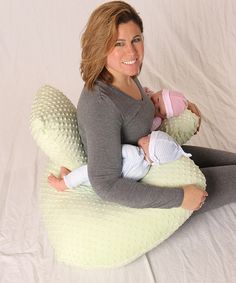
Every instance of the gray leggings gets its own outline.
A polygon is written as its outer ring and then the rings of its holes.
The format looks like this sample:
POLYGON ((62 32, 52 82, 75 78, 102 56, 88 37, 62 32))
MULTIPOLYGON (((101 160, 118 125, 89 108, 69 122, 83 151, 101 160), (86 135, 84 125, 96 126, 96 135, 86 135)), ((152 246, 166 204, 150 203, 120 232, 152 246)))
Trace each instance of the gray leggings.
POLYGON ((236 154, 234 153, 224 151, 205 148, 193 146, 183 146, 183 149, 187 152, 192 154, 192 159, 200 168, 206 178, 208 195, 207 199, 205 203, 200 210, 194 213, 195 215, 217 208, 236 201, 236 154))

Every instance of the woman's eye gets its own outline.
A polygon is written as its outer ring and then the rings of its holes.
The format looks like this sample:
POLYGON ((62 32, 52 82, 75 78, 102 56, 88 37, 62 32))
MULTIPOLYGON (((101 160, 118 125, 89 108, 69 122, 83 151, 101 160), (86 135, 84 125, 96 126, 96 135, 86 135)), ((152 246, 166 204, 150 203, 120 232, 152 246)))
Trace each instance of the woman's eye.
POLYGON ((116 42, 115 45, 117 47, 119 47, 124 46, 124 42, 116 42))
POLYGON ((141 41, 141 37, 137 37, 133 39, 133 42, 136 43, 141 41))

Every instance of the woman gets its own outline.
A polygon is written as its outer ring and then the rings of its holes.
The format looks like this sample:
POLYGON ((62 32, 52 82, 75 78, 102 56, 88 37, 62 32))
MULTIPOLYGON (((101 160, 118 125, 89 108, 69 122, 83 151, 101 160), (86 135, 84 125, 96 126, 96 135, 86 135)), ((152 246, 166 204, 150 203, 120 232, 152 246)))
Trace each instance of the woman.
POLYGON ((140 208, 155 207, 168 208, 181 206, 192 210, 198 209, 204 201, 207 194, 194 184, 180 188, 173 188, 165 189, 152 186, 121 177, 122 162, 121 157, 121 144, 132 144, 136 145, 139 138, 150 133, 154 112, 153 104, 148 97, 144 95, 143 90, 137 78, 141 68, 144 54, 143 33, 142 21, 134 9, 126 3, 121 1, 112 1, 104 4, 97 8, 91 15, 82 38, 82 53, 81 72, 85 85, 78 104, 78 123, 81 136, 88 158, 88 173, 90 181, 95 191, 102 199, 131 207, 140 208))
MULTIPOLYGON (((141 183, 133 180, 121 177, 122 164, 121 145, 126 143, 136 145, 139 138, 149 134, 154 116, 154 106, 150 99, 145 95, 137 77, 141 69, 144 54, 143 31, 142 20, 134 9, 127 3, 120 1, 112 1, 104 4, 97 8, 91 15, 82 38, 82 53, 81 72, 85 85, 78 102, 77 115, 80 134, 88 157, 88 173, 91 184, 95 191, 102 199, 135 208, 164 208, 181 207, 191 210, 197 210, 202 206, 208 194, 197 186, 193 184, 178 188, 170 188, 166 189, 141 183)), ((188 108, 200 116, 200 112, 194 104, 190 103, 188 108)), ((193 154, 198 156, 201 149, 197 148, 193 154)), ((191 147, 185 150, 191 153, 191 147)), ((201 162, 206 164, 207 159, 201 162)), ((223 162, 225 157, 221 154, 223 162)), ((210 155, 214 155, 210 149, 210 155)), ((234 163, 236 158, 234 155, 234 163)))

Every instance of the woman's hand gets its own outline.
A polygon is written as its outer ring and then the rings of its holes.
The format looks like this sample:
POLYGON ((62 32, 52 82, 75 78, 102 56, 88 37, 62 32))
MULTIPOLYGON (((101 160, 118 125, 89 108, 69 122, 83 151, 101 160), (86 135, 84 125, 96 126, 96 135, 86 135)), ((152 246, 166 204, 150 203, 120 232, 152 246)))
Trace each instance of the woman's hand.
POLYGON ((199 117, 199 124, 197 130, 197 132, 195 134, 199 131, 201 123, 201 113, 198 107, 193 103, 189 101, 188 100, 188 105, 187 109, 188 109, 199 117))
POLYGON ((201 188, 195 185, 187 185, 183 187, 184 192, 184 196, 183 201, 181 205, 181 207, 188 210, 192 210, 194 211, 200 209, 203 204, 204 204, 205 200, 208 195, 208 193, 201 188))

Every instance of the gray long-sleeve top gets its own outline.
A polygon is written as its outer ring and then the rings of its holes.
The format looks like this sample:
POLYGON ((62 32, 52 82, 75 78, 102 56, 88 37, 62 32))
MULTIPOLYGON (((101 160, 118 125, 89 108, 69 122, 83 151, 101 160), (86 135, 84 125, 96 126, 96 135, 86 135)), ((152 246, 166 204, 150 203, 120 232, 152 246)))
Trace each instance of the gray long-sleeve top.
POLYGON ((172 188, 164 189, 160 187, 145 184, 129 179, 121 177, 122 167, 122 156, 121 152, 122 144, 130 144, 137 145, 138 138, 149 134, 154 115, 154 107, 152 102, 145 94, 137 78, 135 81, 142 95, 142 100, 136 100, 112 86, 100 81, 97 82, 93 90, 83 89, 78 103, 77 114, 79 129, 84 148, 88 158, 88 176, 94 190, 103 200, 118 203, 125 206, 136 208, 168 208, 177 207, 181 205, 183 198, 183 189, 179 188, 172 188))

